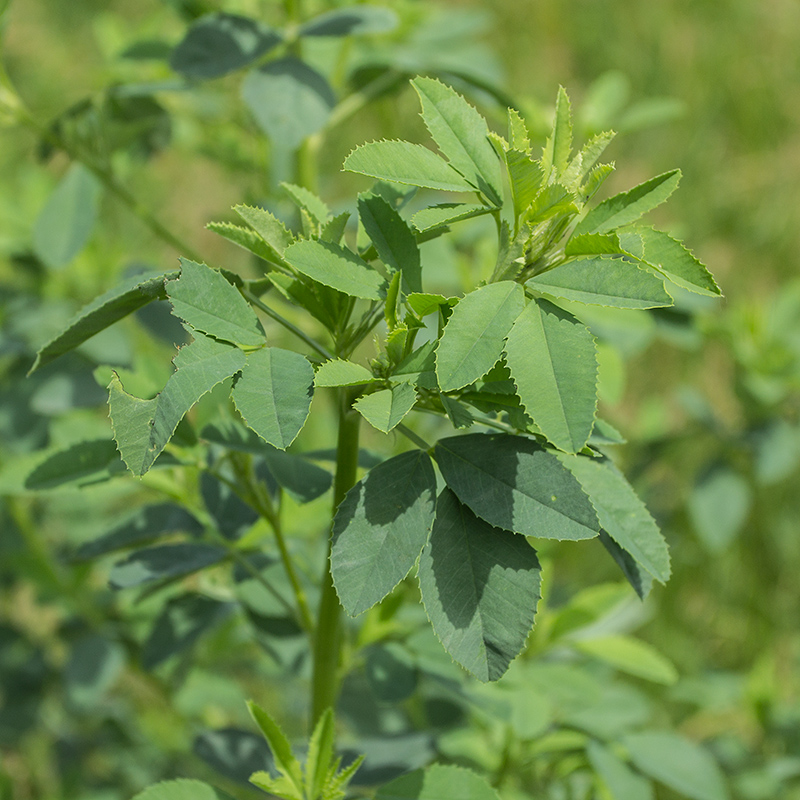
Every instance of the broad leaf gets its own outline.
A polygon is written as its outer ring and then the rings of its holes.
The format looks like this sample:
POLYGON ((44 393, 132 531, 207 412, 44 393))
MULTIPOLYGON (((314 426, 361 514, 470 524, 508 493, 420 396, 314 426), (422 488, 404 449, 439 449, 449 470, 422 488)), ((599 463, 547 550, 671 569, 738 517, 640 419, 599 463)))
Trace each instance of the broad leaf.
POLYGON ((253 310, 238 290, 222 274, 208 267, 186 259, 181 259, 181 270, 179 278, 166 283, 166 290, 175 313, 195 330, 217 339, 246 347, 258 347, 265 343, 265 333, 253 310))
POLYGON ((474 515, 448 488, 438 498, 435 520, 429 541, 420 557, 419 581, 423 602, 434 631, 448 653, 467 670, 484 682, 497 680, 505 673, 512 660, 521 652, 534 621, 536 606, 540 596, 540 566, 534 550, 523 537, 493 527, 474 515))
POLYGON ((231 392, 231 397, 247 425, 266 441, 281 450, 285 450, 296 438, 308 417, 313 389, 314 371, 307 359, 298 353, 277 348, 263 348, 248 354, 246 363, 231 392))
POLYGON ((502 205, 502 184, 500 162, 488 138, 488 129, 485 119, 459 94, 436 79, 419 77, 411 81, 420 99, 423 119, 432 137, 451 165, 457 170, 495 206, 502 205))
POLYGON ((321 365, 316 371, 314 381, 316 387, 335 387, 350 386, 373 383, 379 380, 375 375, 364 366, 342 359, 331 359, 321 365))
POLYGON ((590 211, 575 229, 575 234, 590 233, 605 233, 636 221, 643 215, 666 201, 678 186, 681 176, 680 170, 674 170, 651 179, 626 192, 618 194, 604 201, 590 211))
POLYGON ((505 349, 507 364, 517 388, 517 393, 525 410, 549 441, 561 449, 573 453, 582 449, 589 439, 594 423, 597 398, 597 365, 594 338, 587 328, 570 314, 543 300, 532 300, 515 322, 508 336, 505 349))
POLYGON ((599 526, 594 509, 578 482, 553 454, 544 450, 532 440, 522 436, 469 434, 439 440, 435 449, 435 457, 446 483, 473 512, 493 526, 538 538, 579 540, 597 536, 599 526))
POLYGON ((446 226, 452 223, 472 218, 490 213, 492 209, 484 205, 448 203, 431 206, 415 213, 411 219, 413 225, 420 233, 425 232, 446 226))
POLYGON ((403 141, 379 141, 362 145, 348 155, 343 165, 344 170, 359 173, 383 180, 440 190, 460 192, 474 192, 475 188, 469 183, 452 167, 435 153, 424 146, 403 141))
POLYGON ((398 18, 395 12, 388 8, 364 4, 355 5, 326 12, 310 20, 302 25, 298 32, 300 36, 335 37, 385 33, 394 30, 398 24, 398 18))
POLYGON ((128 557, 114 565, 109 575, 109 585, 115 589, 129 588, 153 581, 181 577, 218 564, 227 557, 227 550, 219 546, 201 543, 180 543, 174 544, 157 545, 133 552, 128 557))
POLYGON ((190 408, 207 392, 220 382, 240 371, 246 365, 243 351, 196 333, 191 344, 180 349, 173 361, 176 369, 159 395, 151 400, 142 400, 126 393, 117 375, 113 376, 110 386, 109 409, 116 442, 121 456, 133 474, 140 476, 146 473, 171 438, 179 422, 190 408))
POLYGON ((627 552, 656 579, 662 583, 666 582, 670 573, 670 562, 667 544, 656 523, 623 475, 613 465, 610 461, 578 456, 559 456, 562 462, 576 477, 594 505, 601 526, 616 543, 627 552))
POLYGON ((503 281, 484 286, 466 295, 453 310, 441 338, 436 357, 436 371, 442 391, 450 391, 462 388, 478 379, 492 368, 502 354, 505 339, 524 306, 524 291, 519 284, 509 281, 503 281))
POLYGON ((334 521, 331 554, 331 570, 335 587, 344 608, 352 617, 360 614, 380 601, 406 576, 417 560, 433 523, 436 488, 436 479, 429 456, 421 450, 413 450, 387 460, 375 467, 349 491, 337 510, 334 521))
POLYGON ((195 780, 181 779, 177 780, 161 782, 149 787, 135 796, 132 800, 218 800, 218 796, 212 787, 205 783, 195 780))
POLYGON ((616 756, 612 750, 596 741, 590 741, 585 750, 593 769, 601 778, 614 800, 653 800, 654 796, 652 784, 646 779, 632 770, 628 765, 616 756))
POLYGON ((70 321, 65 329, 40 349, 29 374, 75 348, 99 332, 154 300, 166 298, 164 282, 176 276, 178 272, 158 273, 151 272, 130 277, 119 285, 97 298, 87 305, 70 321))
POLYGON ((414 406, 417 398, 415 389, 411 384, 403 382, 387 389, 363 396, 355 402, 354 406, 372 426, 384 433, 388 433, 401 422, 414 406))
POLYGON ((530 279, 526 284, 530 289, 558 298, 580 302, 585 304, 640 309, 672 306, 673 300, 664 287, 663 280, 629 261, 619 258, 596 256, 576 259, 557 266, 530 279))
POLYGON ((314 280, 350 296, 373 300, 381 300, 385 296, 386 283, 382 276, 359 257, 346 248, 334 244, 309 240, 294 242, 285 252, 286 261, 301 273, 314 280))
POLYGON ((378 789, 374 800, 451 800, 499 800, 499 796, 486 780, 470 770, 453 765, 435 765, 403 775, 378 789))

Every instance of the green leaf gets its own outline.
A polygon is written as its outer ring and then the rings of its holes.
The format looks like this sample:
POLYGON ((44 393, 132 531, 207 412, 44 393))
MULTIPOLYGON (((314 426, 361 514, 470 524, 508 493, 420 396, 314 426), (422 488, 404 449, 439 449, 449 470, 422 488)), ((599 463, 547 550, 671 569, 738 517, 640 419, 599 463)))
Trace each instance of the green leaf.
POLYGON ((24 488, 36 491, 56 488, 68 485, 83 486, 107 480, 114 475, 123 473, 125 468, 113 441, 106 440, 80 442, 58 452, 53 453, 32 470, 25 480, 24 488))
POLYGON ((610 749, 596 741, 590 741, 587 746, 586 752, 593 769, 601 778, 614 800, 654 800, 653 788, 649 781, 636 773, 620 759, 610 749))
POLYGON ((438 388, 435 371, 435 353, 437 341, 430 341, 413 351, 397 365, 389 379, 393 382, 408 382, 421 388, 434 390, 438 388))
POLYGON ((385 597, 408 573, 415 563, 433 525, 436 485, 436 480, 430 457, 423 451, 413 450, 387 460, 375 467, 347 493, 335 514, 331 552, 331 571, 336 589, 343 607, 352 617, 362 613, 385 597))
POLYGON ((668 732, 642 732, 626 736, 623 741, 635 766, 644 773, 691 800, 730 800, 720 768, 705 749, 682 736, 668 732))
POLYGON ((116 442, 123 460, 134 475, 140 476, 146 473, 171 438, 180 420, 197 401, 217 384, 238 372, 245 366, 245 355, 240 349, 221 343, 197 333, 192 343, 180 349, 173 361, 176 369, 161 392, 152 400, 143 400, 127 394, 115 372, 110 385, 109 409, 116 442))
POLYGON ((451 490, 445 488, 437 500, 436 517, 429 541, 420 557, 419 581, 423 602, 434 631, 451 657, 483 682, 498 680, 523 648, 534 621, 536 606, 540 596, 540 567, 535 551, 523 537, 493 527, 477 517, 459 501, 451 490))
POLYGON ((219 546, 202 543, 180 543, 153 546, 136 551, 114 565, 109 574, 109 586, 117 590, 136 586, 155 581, 185 576, 217 564, 227 558, 227 550, 219 546))
POLYGON ((455 297, 445 297, 444 295, 432 293, 410 293, 406 299, 407 305, 421 318, 439 310, 441 306, 455 306, 460 300, 455 297))
POLYGON ((544 450, 531 439, 524 436, 469 434, 438 440, 434 455, 447 485, 479 517, 495 527, 538 538, 575 540, 591 538, 597 535, 599 526, 594 509, 578 482, 554 455, 544 450))
POLYGON ((460 192, 474 192, 475 188, 469 183, 452 167, 438 155, 421 145, 395 140, 368 143, 357 148, 347 156, 343 165, 344 170, 362 174, 388 181, 441 190, 460 192))
POLYGON ((342 359, 331 359, 321 365, 316 371, 314 381, 315 387, 333 387, 352 386, 373 383, 380 380, 367 369, 361 365, 342 359))
POLYGON ((690 291, 707 296, 720 296, 721 292, 710 272, 682 243, 663 232, 648 228, 637 228, 636 233, 641 237, 644 248, 643 261, 664 275, 672 282, 690 291))
POLYGON ((422 769, 403 775, 378 789, 374 800, 500 800, 497 792, 481 777, 469 770, 458 766, 434 764, 426 769, 422 769))
POLYGON ((102 188, 97 178, 83 165, 76 162, 71 165, 48 199, 35 221, 33 229, 33 249, 37 257, 48 267, 56 269, 66 266, 77 256, 89 240, 96 221, 102 188))
POLYGON ((305 766, 306 784, 309 800, 316 800, 322 794, 332 761, 335 731, 333 709, 327 708, 318 719, 309 742, 307 757, 305 766))
POLYGON ((329 220, 322 225, 320 235, 321 240, 335 244, 339 244, 344 236, 347 224, 350 218, 350 212, 342 212, 329 220))
POLYGON ((596 418, 593 430, 589 440, 589 444, 598 446, 624 444, 628 441, 624 437, 616 428, 606 421, 600 418, 596 418))
POLYGON ((189 28, 184 38, 171 53, 170 62, 172 69, 189 78, 206 79, 217 78, 243 67, 261 57, 281 42, 281 36, 256 20, 237 15, 224 13, 214 13, 203 16, 189 28))
POLYGON ((453 223, 491 213, 491 209, 485 205, 450 203, 431 206, 419 211, 412 216, 411 221, 417 231, 421 233, 430 231, 447 226, 453 223))
POLYGON ((570 314, 543 300, 532 300, 514 323, 505 346, 506 361, 523 407, 547 439, 557 447, 567 452, 576 453, 586 445, 594 425, 597 397, 597 364, 594 338, 587 328, 570 314))
POLYGON ((562 462, 578 480, 594 505, 601 526, 616 543, 627 552, 658 581, 665 583, 670 573, 670 561, 667 545, 656 523, 623 475, 609 461, 587 457, 558 455, 562 462))
MULTIPOLYGON (((398 643, 389 641, 370 647, 367 652, 364 671, 371 690, 380 702, 396 704, 410 697, 414 692, 418 683, 418 671, 415 660, 406 648, 398 643)), ((432 501, 435 493, 435 484, 431 496, 432 501)))
POLYGON ((742 531, 747 520, 753 500, 751 487, 747 480, 738 473, 726 466, 717 466, 707 473, 693 488, 687 504, 690 518, 701 541, 710 553, 720 553, 727 549, 742 531))
POLYGON ((265 333, 253 310, 238 290, 220 273, 206 266, 181 258, 181 270, 179 278, 166 283, 166 290, 176 315, 189 324, 193 329, 213 338, 247 347, 258 347, 265 343, 265 333))
POLYGON ((513 108, 508 108, 508 138, 510 149, 519 151, 524 153, 528 153, 530 149, 530 143, 528 130, 525 121, 517 110, 513 108))
POLYGON ((309 240, 294 242, 285 252, 285 259, 299 272, 316 281, 351 296, 372 300, 381 300, 386 294, 386 281, 363 260, 346 248, 334 244, 309 240))
POLYGON ((372 426, 384 433, 388 433, 401 422, 414 406, 417 398, 415 388, 410 383, 400 383, 390 388, 360 397, 353 405, 372 426))
POLYGON ((598 256, 576 259, 557 266, 530 279, 526 284, 530 289, 558 298, 580 302, 585 304, 640 309, 671 306, 674 299, 665 291, 663 280, 625 259, 598 256))
POLYGON ((448 86, 433 78, 418 77, 411 81, 420 99, 423 119, 432 137, 449 163, 475 187, 483 193, 492 204, 498 207, 502 205, 502 180, 499 160, 488 138, 488 129, 485 119, 460 95, 448 86))
POLYGON ((673 664, 669 660, 647 643, 626 635, 609 635, 595 638, 580 638, 573 641, 575 647, 585 653, 607 662, 623 672, 665 685, 672 685, 677 682, 679 675, 673 664))
POLYGON ((450 421, 456 429, 462 429, 471 427, 474 422, 473 416, 463 403, 455 399, 442 394, 440 398, 445 411, 450 421))
POLYGON ((278 724, 272 719, 268 713, 250 700, 248 706, 250 713, 264 735, 272 753, 275 765, 280 772, 290 781, 301 797, 305 797, 303 789, 303 776, 300 764, 293 754, 291 747, 286 737, 278 724))
POLYGON ((328 471, 314 464, 300 455, 286 453, 276 449, 269 448, 263 456, 270 473, 281 488, 285 491, 297 502, 303 504, 311 501, 327 492, 332 482, 332 476, 328 471))
POLYGON ((175 277, 178 273, 173 271, 166 273, 146 273, 133 276, 89 303, 70 321, 64 330, 40 349, 29 374, 75 348, 99 332, 154 300, 166 298, 164 281, 175 277))
POLYGON ((266 441, 281 450, 285 450, 295 439, 304 425, 309 413, 313 389, 314 373, 311 365, 306 358, 297 353, 273 347, 261 349, 248 354, 246 363, 230 395, 247 425, 266 441))
POLYGON ((272 214, 264 209, 245 205, 237 205, 232 208, 263 240, 265 244, 273 254, 272 257, 283 263, 283 255, 286 248, 294 241, 294 237, 286 228, 283 223, 272 214))
POLYGON ((524 292, 519 284, 509 281, 504 281, 484 286, 466 295, 454 309, 442 334, 436 356, 436 371, 442 392, 459 389, 475 381, 491 369, 501 356, 505 339, 524 306, 524 292))
POLYGON ((361 222, 383 263, 393 271, 402 273, 406 292, 422 292, 422 285, 420 255, 415 236, 405 221, 395 209, 379 195, 361 195, 358 200, 358 209, 361 222))
POLYGON ((364 4, 332 10, 315 17, 302 25, 298 32, 300 36, 339 37, 354 35, 379 34, 393 31, 397 26, 399 21, 396 13, 392 9, 364 4))
POLYGON ((654 581, 652 575, 639 564, 636 560, 603 530, 601 530, 599 536, 601 543, 620 569, 624 576, 641 600, 646 599, 650 592, 654 581))
POLYGON ((202 782, 194 780, 179 779, 179 780, 161 782, 149 787, 135 796, 132 800, 218 800, 218 796, 212 787, 202 782))
POLYGON ((254 231, 235 224, 224 222, 211 222, 206 224, 206 229, 218 234, 231 242, 264 260, 271 261, 275 259, 275 253, 254 231))
POLYGON ((552 133, 547 139, 542 158, 542 173, 550 180, 558 180, 567 167, 572 146, 572 135, 571 104, 564 87, 559 87, 556 104, 555 116, 552 133))
POLYGON ((606 255, 620 254, 622 250, 619 238, 616 233, 611 233, 607 234, 582 234, 571 237, 565 247, 565 256, 593 255, 606 255))
POLYGON ((587 203, 594 196, 610 174, 614 171, 615 167, 613 163, 609 164, 603 164, 599 165, 592 170, 587 177, 581 192, 584 202, 587 203))
POLYGON ((325 77, 307 64, 292 55, 270 62, 248 73, 242 85, 241 94, 243 100, 261 129, 275 146, 284 151, 297 149, 303 141, 323 128, 336 101, 334 93, 325 77))
POLYGON ((514 212, 517 217, 525 211, 533 202, 542 185, 544 178, 541 166, 526 153, 511 148, 506 154, 506 159, 514 205, 514 212))
POLYGON ((575 234, 590 233, 606 233, 636 221, 643 215, 667 200, 677 187, 681 177, 681 170, 673 170, 651 179, 626 192, 618 194, 602 202, 588 213, 575 229, 575 234))
POLYGON ((331 217, 331 213, 329 208, 325 202, 315 194, 304 187, 286 182, 282 182, 281 187, 301 210, 305 210, 316 224, 323 225, 329 221, 331 217))

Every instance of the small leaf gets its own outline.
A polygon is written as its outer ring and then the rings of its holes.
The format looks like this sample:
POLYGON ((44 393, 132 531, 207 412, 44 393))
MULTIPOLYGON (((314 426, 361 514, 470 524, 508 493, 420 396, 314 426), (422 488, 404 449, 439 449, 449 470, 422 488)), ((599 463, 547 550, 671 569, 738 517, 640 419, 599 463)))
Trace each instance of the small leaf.
POLYGON ((598 134, 585 144, 576 158, 576 179, 582 182, 589 173, 599 158, 616 135, 614 131, 606 131, 598 134))
POLYGON ((136 551, 114 565, 109 575, 109 585, 114 589, 130 588, 154 581, 185 576, 217 564, 227 557, 227 550, 219 546, 201 543, 178 543, 153 546, 136 551))
POLYGON ((508 138, 510 148, 524 153, 528 153, 530 149, 530 143, 528 130, 524 120, 519 112, 513 108, 508 108, 508 138))
POLYGON ((289 196, 299 209, 306 211, 317 225, 325 225, 331 218, 331 211, 325 202, 314 193, 304 187, 286 182, 282 182, 281 187, 289 196))
POLYGON ((307 757, 305 766, 306 784, 309 800, 315 800, 321 796, 331 765, 335 732, 333 711, 329 706, 319 718, 309 741, 307 757))
POLYGON ((399 21, 396 13, 388 8, 364 4, 351 6, 326 12, 310 20, 302 25, 297 33, 301 36, 338 37, 386 33, 395 29, 399 21))
POLYGON ((440 398, 445 411, 448 417, 455 428, 460 429, 471 427, 474 422, 474 418, 464 404, 455 399, 442 394, 440 398))
POLYGON ((544 300, 532 300, 514 323, 505 346, 506 361, 523 407, 547 439, 560 449, 573 453, 580 451, 588 441, 594 424, 597 396, 597 364, 594 338, 587 328, 571 315, 544 300))
POLYGON ((290 745, 279 725, 270 717, 268 713, 253 702, 249 700, 248 705, 251 714, 266 738, 273 756, 275 765, 297 791, 301 798, 305 796, 303 789, 303 776, 300 764, 294 755, 290 745))
POLYGON ((408 383, 399 383, 390 389, 386 389, 361 397, 353 405, 372 426, 384 433, 388 433, 401 422, 414 406, 417 398, 415 388, 408 383))
POLYGON ((573 641, 574 646, 582 652, 607 662, 623 672, 665 685, 672 685, 677 682, 679 675, 673 664, 650 645, 633 637, 621 635, 609 635, 593 638, 580 638, 573 641))
POLYGON ((240 247, 267 261, 275 260, 275 253, 254 231, 235 224, 224 222, 211 222, 206 224, 206 229, 218 234, 240 247))
POLYGON ((662 280, 631 262, 618 258, 599 256, 576 259, 557 266, 530 279, 526 284, 530 289, 559 298, 591 305, 641 309, 671 306, 674 300, 666 291, 662 280))
POLYGON ((385 280, 363 260, 346 248, 334 244, 308 240, 294 242, 285 252, 285 258, 294 268, 311 279, 351 296, 372 300, 381 300, 385 296, 386 286, 385 280))
POLYGON ((161 782, 149 787, 135 796, 132 800, 218 800, 218 795, 208 784, 195 780, 178 779, 178 780, 161 782))
POLYGON ((472 204, 447 203, 431 206, 421 210, 414 214, 411 220, 416 230, 421 233, 444 227, 456 222, 480 216, 491 213, 491 208, 484 205, 472 204))
POLYGON ((614 800, 654 800, 653 788, 649 781, 635 772, 624 762, 615 755, 610 749, 596 741, 590 741, 587 745, 586 752, 593 769, 601 778, 614 800))
POLYGON ((538 538, 579 540, 595 537, 599 529, 596 515, 588 498, 573 475, 559 463, 558 459, 525 436, 468 434, 439 440, 435 449, 435 457, 446 483, 473 512, 493 526, 538 538))
POLYGON ((357 616, 384 598, 408 573, 415 564, 433 523, 436 487, 436 479, 429 456, 421 450, 413 450, 387 460, 375 467, 349 491, 337 510, 334 521, 331 554, 331 573, 342 605, 350 616, 357 616))
POLYGON ((244 205, 237 205, 232 208, 263 240, 266 245, 273 253, 273 257, 277 257, 280 263, 283 263, 283 254, 286 248, 294 241, 294 237, 286 228, 282 222, 265 209, 244 205))
POLYGON ((488 129, 485 119, 460 95, 448 86, 433 78, 418 77, 411 82, 420 99, 423 119, 432 137, 451 165, 459 172, 495 206, 502 205, 502 184, 500 162, 488 138, 488 129))
POLYGON ((478 379, 492 368, 501 356, 505 339, 524 306, 524 292, 519 284, 509 281, 503 281, 484 286, 466 295, 453 310, 441 338, 436 357, 436 371, 442 391, 450 391, 462 388, 478 379))
POLYGON ((345 159, 342 169, 388 181, 441 190, 460 192, 474 192, 475 188, 444 160, 435 153, 421 145, 396 140, 373 142, 360 146, 345 159))
POLYGON ((514 205, 514 212, 517 217, 525 211, 533 202, 542 185, 544 178, 542 169, 538 163, 531 159, 527 153, 511 149, 506 154, 506 158, 514 205))
POLYGON ((367 384, 379 381, 369 370, 361 365, 341 359, 332 359, 320 365, 316 372, 314 382, 316 387, 337 387, 367 384))
POLYGON ((224 13, 214 13, 203 16, 189 28, 184 38, 173 51, 170 60, 171 68, 189 78, 206 79, 217 78, 243 67, 262 56, 280 43, 282 37, 256 20, 237 15, 224 13))
POLYGON ((567 243, 565 247, 565 256, 620 254, 622 250, 619 238, 614 232, 607 234, 583 234, 572 236, 567 243))
POLYGON ((71 165, 48 199, 35 221, 33 231, 33 249, 38 258, 51 269, 59 269, 70 263, 86 245, 96 222, 102 187, 95 175, 78 162, 71 165))
POLYGON ((470 770, 457 766, 435 764, 424 769, 419 769, 404 775, 379 788, 375 796, 375 800, 451 800, 499 800, 499 796, 486 780, 470 770))
POLYGON ((166 290, 175 313, 197 331, 220 340, 248 347, 258 347, 265 343, 265 333, 253 310, 238 290, 220 273, 206 266, 182 258, 180 278, 166 283, 166 290))
POLYGON ((247 362, 233 388, 231 396, 237 409, 247 425, 266 441, 281 450, 285 450, 295 439, 304 425, 309 413, 313 387, 314 373, 310 363, 300 354, 278 348, 263 348, 247 355, 247 362))
POLYGON ((540 596, 540 566, 534 550, 523 537, 493 527, 477 517, 465 506, 460 503, 452 491, 446 488, 438 498, 435 520, 429 541, 420 557, 419 581, 423 602, 434 631, 447 652, 468 671, 484 682, 498 680, 506 671, 510 663, 522 650, 533 623, 537 603, 540 596))
POLYGON ((636 221, 643 215, 667 200, 677 187, 681 177, 680 170, 673 170, 651 179, 626 192, 618 194, 604 201, 590 211, 575 229, 575 234, 590 233, 606 233, 636 221))
POLYGON ((687 504, 690 518, 701 541, 710 553, 719 553, 728 548, 741 532, 747 520, 753 499, 750 485, 739 473, 725 466, 717 466, 706 474, 693 488, 687 504))
POLYGON ((543 174, 550 180, 558 180, 565 171, 567 167, 572 146, 572 133, 571 106, 569 98, 564 88, 559 86, 556 104, 555 117, 552 132, 546 143, 541 161, 543 174))
POLYGON ((407 305, 421 318, 439 310, 443 306, 455 306, 460 300, 455 297, 446 297, 440 294, 424 293, 410 293, 406 299, 407 305))

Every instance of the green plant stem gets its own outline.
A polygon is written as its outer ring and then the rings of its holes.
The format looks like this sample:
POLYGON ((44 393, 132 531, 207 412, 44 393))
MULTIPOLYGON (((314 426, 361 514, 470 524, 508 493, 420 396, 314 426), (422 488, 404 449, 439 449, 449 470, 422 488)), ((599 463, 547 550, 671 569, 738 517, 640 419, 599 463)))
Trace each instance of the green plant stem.
POLYGON ((410 429, 404 423, 398 423, 397 428, 398 432, 401 433, 420 448, 426 452, 432 450, 432 446, 410 429))
MULTIPOLYGON (((313 652, 313 670, 310 727, 311 732, 320 717, 328 707, 334 707, 339 690, 339 673, 342 639, 342 610, 333 583, 330 567, 330 543, 323 575, 313 652)), ((339 411, 336 472, 334 482, 333 515, 348 491, 356 482, 359 448, 360 416, 351 406, 351 392, 345 388, 338 391, 339 411)))

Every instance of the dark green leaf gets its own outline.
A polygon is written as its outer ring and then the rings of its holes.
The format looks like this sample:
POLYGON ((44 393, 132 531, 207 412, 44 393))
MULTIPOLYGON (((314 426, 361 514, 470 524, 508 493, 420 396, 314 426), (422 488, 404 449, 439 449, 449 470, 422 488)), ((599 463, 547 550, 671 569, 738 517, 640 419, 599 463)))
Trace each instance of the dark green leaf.
POLYGON ((234 541, 244 535, 253 525, 259 517, 252 507, 242 500, 227 483, 208 472, 203 472, 200 477, 200 491, 204 504, 220 534, 228 540, 234 541))
POLYGON ((300 456, 275 449, 270 449, 264 454, 264 458, 271 474, 282 489, 288 493, 296 502, 301 503, 309 502, 324 494, 331 487, 332 479, 331 473, 300 456))
POLYGON ((418 676, 417 669, 411 656, 405 648, 395 642, 390 642, 372 647, 368 650, 365 665, 365 672, 369 685, 379 702, 386 703, 399 703, 411 696, 416 688, 418 676))
POLYGON ((384 433, 388 433, 401 422, 414 406, 417 399, 416 391, 412 385, 404 382, 396 385, 389 389, 385 389, 364 396, 355 402, 354 406, 372 426, 384 433))
POLYGON ((633 556, 617 544, 605 531, 601 530, 599 536, 601 542, 609 554, 618 566, 626 579, 640 599, 644 600, 650 593, 654 580, 651 574, 640 565, 633 556))
POLYGON ((125 664, 125 651, 117 642, 98 634, 86 634, 73 643, 63 674, 64 685, 70 702, 75 705, 87 710, 102 704, 106 692, 113 686, 125 664))
POLYGON ((458 766, 435 764, 423 770, 421 769, 400 777, 378 789, 374 800, 457 800, 499 800, 498 794, 483 778, 468 770, 458 766))
POLYGON ((227 552, 223 547, 200 543, 180 543, 174 544, 158 545, 133 552, 125 559, 115 564, 109 575, 109 585, 114 589, 129 588, 153 581, 184 576, 217 564, 227 557, 227 552))
POLYGON ((398 18, 395 12, 388 8, 363 4, 332 10, 322 14, 303 24, 297 33, 302 36, 339 37, 354 35, 376 34, 389 32, 395 29, 398 23, 398 18))
POLYGON ((69 485, 82 486, 107 480, 114 475, 124 473, 124 465, 121 461, 114 442, 107 440, 97 440, 78 443, 62 451, 52 454, 30 472, 25 481, 25 488, 32 490, 46 490, 69 485))

